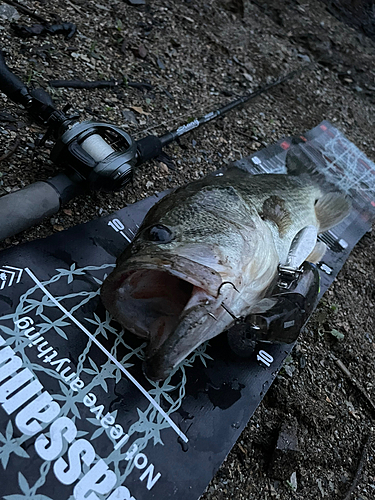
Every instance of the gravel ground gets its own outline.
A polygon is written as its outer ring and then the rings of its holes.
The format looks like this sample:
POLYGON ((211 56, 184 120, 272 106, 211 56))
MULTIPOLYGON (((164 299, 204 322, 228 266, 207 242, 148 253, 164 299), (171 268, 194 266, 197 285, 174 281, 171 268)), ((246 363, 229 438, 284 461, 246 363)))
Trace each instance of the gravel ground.
MULTIPOLYGON (((94 118, 119 124, 137 139, 149 132, 162 134, 233 99, 309 62, 316 63, 313 67, 254 101, 249 106, 189 135, 166 149, 175 168, 169 169, 165 161, 151 161, 136 172, 132 183, 120 193, 90 193, 75 199, 49 220, 2 243, 3 248, 46 236, 113 211, 157 192, 198 178, 230 161, 239 159, 282 137, 303 132, 327 118, 374 161, 375 42, 367 35, 373 33, 357 18, 353 29, 339 20, 338 1, 325 4, 316 0, 259 1, 223 0, 196 1, 147 0, 146 5, 136 6, 122 0, 53 0, 25 1, 21 3, 52 23, 63 21, 76 23, 78 31, 70 40, 58 35, 23 39, 16 36, 8 19, 0 19, 0 39, 9 66, 31 87, 43 87, 51 92, 56 105, 61 108, 68 103, 85 119, 94 118), (57 79, 105 80, 113 78, 123 83, 111 90, 50 89, 47 81, 57 79), (126 82, 148 82, 153 90, 145 91, 128 86, 126 82)), ((344 499, 353 485, 352 499, 370 500, 375 497, 374 445, 372 439, 374 411, 352 382, 356 379, 370 397, 374 397, 374 301, 374 234, 370 231, 358 244, 334 284, 323 299, 284 369, 276 380, 237 443, 203 495, 204 500, 239 499, 344 499), (272 458, 281 427, 295 434, 298 444, 278 465, 272 458), (339 369, 333 357, 342 361, 352 374, 352 380, 339 369), (341 332, 341 340, 331 334, 341 332)), ((53 176, 59 171, 48 158, 52 143, 37 149, 35 143, 43 128, 29 120, 24 111, 1 94, 1 108, 1 139, 0 156, 10 151, 17 142, 19 148, 0 163, 0 194, 15 191, 33 182, 53 176)), ((30 26, 37 21, 19 10, 20 18, 15 22, 30 26)))

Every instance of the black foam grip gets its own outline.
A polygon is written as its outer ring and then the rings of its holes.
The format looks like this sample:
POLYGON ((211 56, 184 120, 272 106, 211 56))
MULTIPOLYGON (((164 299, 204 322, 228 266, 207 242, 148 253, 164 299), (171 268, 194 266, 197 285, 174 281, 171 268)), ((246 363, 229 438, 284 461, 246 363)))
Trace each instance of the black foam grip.
POLYGON ((162 144, 160 140, 157 136, 150 135, 138 141, 137 140, 138 158, 138 165, 156 157, 162 152, 162 144))
POLYGON ((46 182, 37 182, 15 192, 0 197, 0 240, 10 237, 40 222, 46 217, 56 213, 60 207, 60 198, 55 188, 46 182))

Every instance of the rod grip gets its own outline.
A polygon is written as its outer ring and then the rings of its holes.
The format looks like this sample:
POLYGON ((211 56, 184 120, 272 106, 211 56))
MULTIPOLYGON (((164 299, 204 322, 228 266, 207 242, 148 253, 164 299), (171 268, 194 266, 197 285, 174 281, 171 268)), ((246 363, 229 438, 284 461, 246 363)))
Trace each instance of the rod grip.
POLYGON ((60 196, 54 187, 46 182, 37 182, 18 191, 0 197, 0 240, 14 235, 40 222, 45 218, 57 212, 60 207, 60 196))
POLYGON ((161 154, 163 145, 161 142, 159 137, 152 135, 146 137, 137 141, 138 159, 137 166, 147 161, 156 157, 161 154))

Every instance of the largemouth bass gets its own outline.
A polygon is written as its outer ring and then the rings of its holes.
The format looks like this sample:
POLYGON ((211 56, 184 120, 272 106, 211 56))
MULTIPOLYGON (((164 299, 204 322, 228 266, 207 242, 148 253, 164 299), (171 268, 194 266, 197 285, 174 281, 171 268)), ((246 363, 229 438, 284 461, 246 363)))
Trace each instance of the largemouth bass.
MULTIPOLYGON (((134 240, 117 260, 117 266, 104 282, 101 292, 102 301, 107 309, 124 328, 149 341, 144 367, 147 376, 156 380, 165 379, 176 366, 198 346, 229 328, 236 318, 247 316, 267 294, 277 275, 279 263, 285 262, 292 240, 299 231, 309 225, 315 226, 320 233, 339 223, 349 212, 350 204, 341 193, 324 193, 306 176, 295 176, 275 174, 253 175, 236 168, 232 168, 223 173, 213 174, 179 188, 159 201, 148 213, 134 240)), ((322 247, 318 242, 313 259, 318 260, 322 257, 322 247)))

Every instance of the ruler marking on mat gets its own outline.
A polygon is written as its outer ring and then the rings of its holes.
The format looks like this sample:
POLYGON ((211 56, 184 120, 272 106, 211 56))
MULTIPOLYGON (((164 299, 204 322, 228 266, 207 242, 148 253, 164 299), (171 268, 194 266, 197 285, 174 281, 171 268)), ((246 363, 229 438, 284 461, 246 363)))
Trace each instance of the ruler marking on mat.
POLYGON ((127 238, 129 237, 123 232, 125 231, 120 231, 120 234, 130 243, 131 243, 131 239, 127 238))
POLYGON ((142 393, 148 400, 162 415, 167 421, 173 429, 184 442, 188 442, 188 439, 173 421, 143 387, 117 359, 93 336, 70 312, 66 310, 44 286, 32 272, 29 268, 25 268, 25 270, 30 277, 43 292, 44 294, 48 296, 55 305, 68 317, 91 339, 94 344, 102 350, 102 351, 126 376, 142 393))

